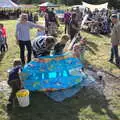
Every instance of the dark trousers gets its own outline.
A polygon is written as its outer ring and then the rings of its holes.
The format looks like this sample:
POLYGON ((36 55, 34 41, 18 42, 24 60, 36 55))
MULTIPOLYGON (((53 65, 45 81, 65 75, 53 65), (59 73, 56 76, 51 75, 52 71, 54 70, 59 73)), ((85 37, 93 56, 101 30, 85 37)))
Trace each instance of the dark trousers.
POLYGON ((27 53, 28 51, 27 58, 27 62, 30 62, 31 60, 32 49, 31 46, 31 41, 23 41, 19 40, 20 54, 20 56, 22 64, 25 64, 25 46, 27 49, 27 53))
POLYGON ((5 48, 8 50, 7 38, 5 36, 4 40, 5 38, 5 48))
POLYGON ((111 51, 111 56, 110 60, 113 61, 114 57, 115 57, 116 64, 119 64, 120 62, 119 63, 119 58, 118 45, 114 45, 116 46, 112 46, 111 51))
POLYGON ((38 56, 34 50, 33 51, 34 58, 36 58, 40 56, 46 56, 50 55, 50 52, 48 51, 46 51, 42 53, 39 55, 38 56))
POLYGON ((12 89, 11 93, 9 97, 9 102, 13 103, 14 99, 15 101, 16 96, 16 92, 21 89, 21 83, 20 79, 18 79, 8 82, 9 85, 12 89))
POLYGON ((2 43, 0 43, 1 44, 0 49, 1 52, 5 52, 5 39, 3 37, 2 43))
POLYGON ((65 34, 68 34, 69 33, 68 28, 69 30, 69 23, 65 22, 65 34))
POLYGON ((5 44, 2 44, 0 50, 1 52, 5 52, 5 44))
POLYGON ((77 33, 71 32, 70 35, 71 42, 77 33))

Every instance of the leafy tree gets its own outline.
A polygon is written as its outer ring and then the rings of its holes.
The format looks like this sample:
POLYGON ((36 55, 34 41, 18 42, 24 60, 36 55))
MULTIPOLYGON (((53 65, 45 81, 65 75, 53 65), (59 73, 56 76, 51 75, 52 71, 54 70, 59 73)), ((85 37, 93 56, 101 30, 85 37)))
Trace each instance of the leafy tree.
POLYGON ((107 2, 109 2, 109 7, 113 7, 117 9, 118 8, 119 10, 120 6, 120 0, 13 0, 14 2, 18 2, 26 4, 41 3, 48 1, 55 3, 61 3, 67 5, 74 5, 79 4, 83 1, 91 4, 101 4, 107 2))

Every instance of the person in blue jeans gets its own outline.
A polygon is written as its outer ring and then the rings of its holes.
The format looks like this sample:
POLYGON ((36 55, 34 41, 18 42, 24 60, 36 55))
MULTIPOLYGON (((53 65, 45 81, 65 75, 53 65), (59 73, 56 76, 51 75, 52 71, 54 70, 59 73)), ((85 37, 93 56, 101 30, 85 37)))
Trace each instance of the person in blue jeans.
POLYGON ((111 56, 109 61, 110 61, 112 64, 115 56, 115 61, 117 66, 120 67, 120 63, 119 54, 118 46, 120 43, 120 22, 119 22, 116 14, 114 14, 111 16, 111 20, 114 25, 112 30, 111 39, 112 46, 111 51, 111 56))
POLYGON ((25 47, 26 47, 28 52, 27 57, 27 62, 30 62, 31 60, 32 50, 30 38, 30 29, 34 28, 38 28, 42 30, 46 29, 44 27, 29 21, 28 20, 28 15, 24 13, 20 15, 19 21, 16 26, 16 42, 19 46, 20 50, 20 56, 22 64, 23 65, 24 65, 26 61, 25 60, 25 47))

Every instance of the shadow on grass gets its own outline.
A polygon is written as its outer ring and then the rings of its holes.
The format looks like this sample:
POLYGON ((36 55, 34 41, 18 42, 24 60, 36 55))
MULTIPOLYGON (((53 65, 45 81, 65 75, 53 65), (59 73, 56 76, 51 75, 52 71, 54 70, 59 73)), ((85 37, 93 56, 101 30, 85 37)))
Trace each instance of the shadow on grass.
POLYGON ((96 37, 102 38, 101 34, 89 33, 91 32, 85 29, 83 29, 83 31, 96 37))
POLYGON ((84 116, 85 119, 88 119, 95 120, 96 115, 98 119, 98 116, 103 116, 108 115, 105 117, 109 117, 112 120, 118 120, 118 118, 109 108, 109 101, 107 101, 104 95, 105 94, 101 94, 94 88, 83 88, 77 95, 72 98, 70 98, 61 103, 59 103, 55 102, 42 93, 38 92, 32 92, 30 98, 31 105, 29 107, 25 108, 15 107, 11 113, 9 113, 10 120, 80 120, 80 115, 84 116), (90 106, 95 115, 91 115, 91 110, 90 112, 86 111, 85 113, 82 113, 83 109, 85 109, 89 107, 90 106), (104 112, 103 110, 104 108, 104 112))
POLYGON ((5 53, 5 52, 4 52, 0 54, 0 60, 1 62, 4 57, 5 53))
POLYGON ((87 50, 89 50, 92 54, 96 55, 96 51, 100 50, 98 49, 98 45, 91 41, 87 41, 87 50))
POLYGON ((103 34, 103 36, 110 38, 112 36, 109 34, 103 34))

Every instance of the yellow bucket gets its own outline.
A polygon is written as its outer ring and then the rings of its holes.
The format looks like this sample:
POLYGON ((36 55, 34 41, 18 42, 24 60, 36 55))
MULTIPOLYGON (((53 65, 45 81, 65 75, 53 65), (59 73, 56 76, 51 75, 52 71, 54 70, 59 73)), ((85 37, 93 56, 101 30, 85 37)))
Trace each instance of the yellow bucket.
POLYGON ((30 104, 29 95, 29 91, 26 89, 21 89, 23 90, 19 90, 16 94, 20 107, 26 107, 30 104))

